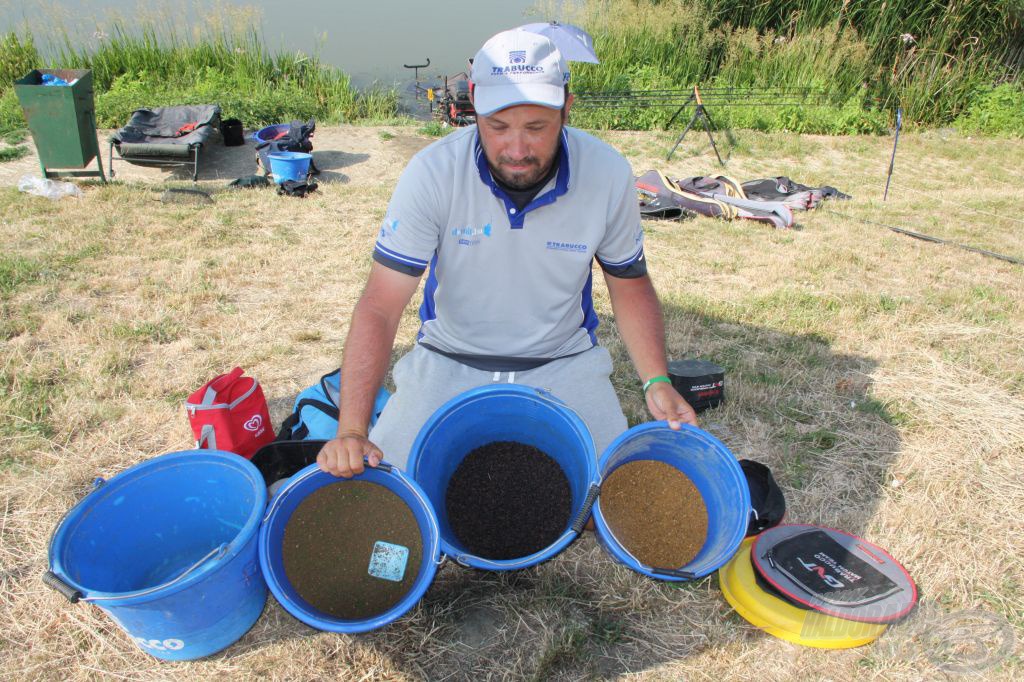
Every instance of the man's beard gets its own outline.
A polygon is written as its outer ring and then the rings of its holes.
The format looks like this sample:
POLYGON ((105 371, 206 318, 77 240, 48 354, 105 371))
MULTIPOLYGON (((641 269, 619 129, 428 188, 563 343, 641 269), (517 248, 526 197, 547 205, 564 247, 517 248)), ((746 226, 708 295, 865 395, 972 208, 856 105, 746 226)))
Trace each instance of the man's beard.
POLYGON ((561 130, 556 140, 556 145, 552 152, 549 162, 542 165, 541 160, 534 156, 529 156, 522 159, 514 159, 504 156, 500 156, 496 159, 497 165, 489 164, 491 172, 500 182, 509 187, 516 190, 528 189, 543 179, 549 173, 557 158, 558 145, 561 138, 561 130), (526 170, 510 173, 503 170, 503 164, 522 165, 530 166, 526 170))

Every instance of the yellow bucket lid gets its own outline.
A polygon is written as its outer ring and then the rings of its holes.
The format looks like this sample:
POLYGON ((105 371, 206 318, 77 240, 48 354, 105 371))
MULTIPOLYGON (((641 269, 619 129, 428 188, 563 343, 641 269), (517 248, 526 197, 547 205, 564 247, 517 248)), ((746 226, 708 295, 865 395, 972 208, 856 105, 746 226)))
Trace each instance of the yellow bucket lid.
POLYGON ((752 624, 772 635, 797 644, 818 648, 839 649, 861 646, 877 639, 886 629, 888 625, 852 621, 826 615, 817 611, 800 609, 765 591, 756 582, 750 556, 751 546, 755 538, 751 537, 744 540, 735 556, 718 571, 720 587, 726 599, 739 615, 752 624))

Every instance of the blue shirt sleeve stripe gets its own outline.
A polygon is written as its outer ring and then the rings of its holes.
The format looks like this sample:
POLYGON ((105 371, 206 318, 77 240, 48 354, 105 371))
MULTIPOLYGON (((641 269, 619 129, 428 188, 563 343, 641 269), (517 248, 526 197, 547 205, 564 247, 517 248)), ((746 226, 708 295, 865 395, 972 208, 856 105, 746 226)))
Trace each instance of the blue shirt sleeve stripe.
POLYGON ((608 261, 598 258, 597 259, 602 266, 614 268, 622 267, 630 264, 640 259, 643 254, 642 244, 632 256, 622 261, 616 262, 608 261))
POLYGON ((425 260, 418 259, 403 255, 386 248, 379 242, 377 242, 374 249, 387 258, 418 267, 426 268, 428 262, 425 260))

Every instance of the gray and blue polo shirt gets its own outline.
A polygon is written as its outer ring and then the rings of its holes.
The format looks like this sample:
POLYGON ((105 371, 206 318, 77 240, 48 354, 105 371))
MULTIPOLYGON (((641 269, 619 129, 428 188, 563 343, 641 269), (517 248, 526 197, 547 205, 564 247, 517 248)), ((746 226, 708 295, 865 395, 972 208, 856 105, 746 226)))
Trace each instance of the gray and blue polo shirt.
POLYGON ((592 260, 614 277, 638 277, 646 274, 641 223, 631 167, 618 151, 589 134, 566 126, 561 134, 557 173, 522 211, 492 178, 475 126, 457 131, 423 149, 410 160, 393 194, 374 251, 374 260, 388 267, 417 277, 429 268, 420 315, 419 344, 479 368, 504 371, 532 368, 550 360, 582 352, 597 344, 595 333, 598 323, 592 300, 592 260))

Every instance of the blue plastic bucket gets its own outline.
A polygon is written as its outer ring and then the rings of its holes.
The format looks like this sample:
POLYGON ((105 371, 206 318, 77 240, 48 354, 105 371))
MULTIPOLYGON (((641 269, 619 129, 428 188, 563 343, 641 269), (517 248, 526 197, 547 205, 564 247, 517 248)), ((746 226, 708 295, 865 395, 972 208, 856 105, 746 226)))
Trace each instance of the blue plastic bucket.
POLYGON ((408 471, 428 496, 437 515, 443 552, 461 565, 490 570, 509 570, 525 568, 551 558, 571 543, 580 532, 596 494, 597 464, 592 437, 582 419, 561 401, 544 390, 514 384, 501 384, 472 389, 453 398, 436 411, 423 426, 413 444, 408 463, 408 471), (572 513, 563 534, 551 545, 529 556, 506 560, 492 560, 474 555, 458 541, 447 518, 445 499, 448 483, 461 462, 472 450, 495 441, 515 441, 536 447, 556 461, 568 479, 572 500, 572 513))
POLYGON ((671 465, 687 476, 700 492, 708 513, 707 537, 704 546, 691 562, 682 567, 663 567, 675 572, 665 573, 643 564, 625 549, 608 526, 602 514, 600 497, 594 507, 595 530, 598 540, 617 561, 646 576, 663 580, 686 580, 705 576, 716 570, 733 557, 744 537, 750 518, 751 508, 748 484, 736 459, 723 443, 710 434, 698 428, 684 424, 679 431, 671 430, 665 421, 640 424, 621 434, 602 455, 599 465, 602 481, 622 464, 636 460, 655 460, 671 465))
POLYGON ((257 144, 273 141, 285 133, 289 132, 291 127, 289 123, 283 123, 281 124, 276 124, 265 127, 255 132, 253 136, 257 144))
MULTIPOLYGON (((382 462, 376 468, 366 467, 363 474, 348 479, 336 477, 320 470, 316 464, 311 464, 290 478, 286 486, 276 493, 266 513, 259 535, 259 560, 268 585, 275 597, 288 612, 306 624, 321 630, 345 633, 361 633, 381 627, 399 618, 416 604, 431 584, 441 560, 437 520, 422 489, 398 469, 382 462), (386 611, 371 618, 356 620, 341 619, 318 609, 300 596, 290 583, 285 570, 282 546, 286 527, 293 513, 310 494, 328 485, 345 485, 352 481, 366 481, 384 486, 408 505, 416 520, 420 530, 423 548, 421 565, 409 591, 398 604, 386 611)), ((372 519, 367 524, 368 532, 372 531, 372 519)))
POLYGON ((258 529, 266 504, 266 486, 257 468, 240 456, 222 451, 192 450, 160 456, 136 465, 105 482, 97 478, 97 488, 67 513, 50 542, 49 555, 50 573, 43 579, 73 600, 94 602, 121 626, 144 651, 165 660, 191 660, 212 654, 234 643, 255 623, 265 605, 267 589, 257 560, 258 529))
POLYGON ((268 155, 270 163, 270 169, 276 183, 281 185, 286 181, 303 181, 307 176, 312 157, 310 153, 301 152, 278 151, 268 155))

